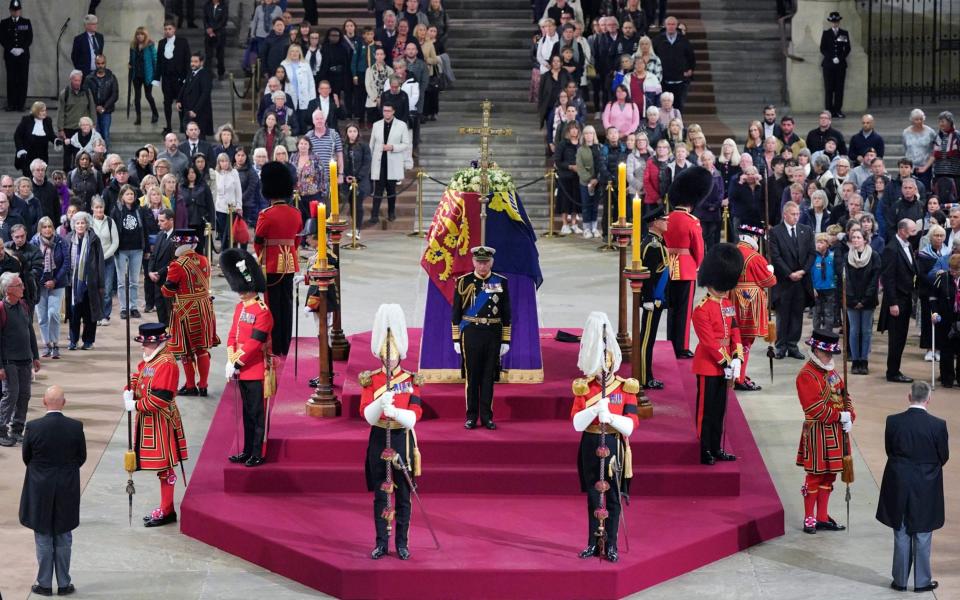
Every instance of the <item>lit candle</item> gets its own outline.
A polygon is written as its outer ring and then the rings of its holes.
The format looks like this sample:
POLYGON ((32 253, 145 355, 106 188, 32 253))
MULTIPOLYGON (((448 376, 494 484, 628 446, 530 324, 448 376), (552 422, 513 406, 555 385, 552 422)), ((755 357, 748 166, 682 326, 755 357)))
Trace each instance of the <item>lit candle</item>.
POLYGON ((338 167, 336 159, 332 159, 329 166, 330 178, 330 191, 329 195, 330 201, 330 208, 331 220, 335 222, 339 221, 339 203, 337 178, 338 176, 338 167))
POLYGON ((636 269, 641 262, 641 200, 638 195, 634 196, 632 210, 632 258, 633 268, 636 269))
POLYGON ((626 164, 622 161, 618 166, 618 209, 619 221, 621 224, 625 222, 626 216, 626 194, 627 190, 626 177, 626 164))
POLYGON ((320 202, 317 207, 317 258, 314 267, 318 269, 326 267, 326 257, 327 253, 326 244, 327 239, 326 226, 326 206, 320 202))

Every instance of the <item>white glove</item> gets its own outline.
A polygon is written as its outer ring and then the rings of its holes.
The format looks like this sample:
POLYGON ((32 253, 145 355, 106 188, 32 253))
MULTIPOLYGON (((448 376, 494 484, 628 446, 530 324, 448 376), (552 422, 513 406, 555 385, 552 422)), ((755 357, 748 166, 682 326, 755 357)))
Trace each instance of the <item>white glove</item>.
POLYGON ((742 365, 742 361, 738 358, 734 358, 731 362, 731 367, 733 375, 733 378, 739 378, 741 373, 742 365))
POLYGON ((386 411, 387 407, 392 407, 394 404, 394 392, 387 391, 382 394, 379 399, 381 404, 382 410, 386 411))
POLYGON ((642 308, 646 311, 653 311, 655 307, 653 302, 645 302, 642 304, 642 308))
POLYGON ((327 314, 327 325, 328 327, 332 327, 334 319, 334 313, 331 312, 327 314))
POLYGON ((723 370, 725 379, 729 380, 733 378, 733 371, 732 367, 725 367, 723 370))
POLYGON ((125 410, 128 412, 132 412, 136 410, 136 403, 134 399, 134 394, 132 390, 123 390, 123 398, 125 410))
POLYGON ((609 411, 609 398, 605 397, 601 397, 598 401, 595 406, 597 406, 599 411, 609 411))
POLYGON ((846 422, 842 424, 843 432, 848 433, 852 430, 852 422, 846 422))
POLYGON ((851 413, 847 411, 844 411, 840 412, 840 422, 844 424, 853 422, 852 421, 851 417, 851 413))
POLYGON ((20 56, 24 53, 24 49, 20 48, 14 48, 9 52, 14 56, 18 57, 20 56))
POLYGON ((299 285, 305 282, 305 277, 302 275, 299 274, 294 277, 293 281, 294 285, 299 285))
POLYGON ((396 419, 398 415, 398 410, 394 405, 390 404, 383 409, 383 415, 388 418, 392 419, 396 419))
POLYGON ((225 364, 225 377, 228 381, 232 379, 238 372, 236 368, 234 363, 227 361, 225 364))
POLYGON ((311 307, 307 306, 303 306, 302 309, 303 313, 308 315, 313 313, 315 312, 311 307))
POLYGON ((27 152, 26 150, 21 150, 16 153, 16 157, 26 156, 27 152))
POLYGON ((598 415, 599 422, 602 424, 608 424, 612 423, 613 418, 611 413, 607 410, 601 410, 598 415))
POLYGON ((767 266, 767 270, 771 273, 773 273, 775 270, 773 265, 769 264, 767 266))
POLYGON ((832 60, 833 64, 839 64, 840 62, 839 58, 835 57, 832 60))
POLYGON ((499 356, 502 356, 501 357, 508 352, 509 352, 510 346, 509 344, 503 343, 500 345, 499 356))
POLYGON ((461 347, 460 342, 454 342, 454 350, 457 355, 461 355, 461 347))

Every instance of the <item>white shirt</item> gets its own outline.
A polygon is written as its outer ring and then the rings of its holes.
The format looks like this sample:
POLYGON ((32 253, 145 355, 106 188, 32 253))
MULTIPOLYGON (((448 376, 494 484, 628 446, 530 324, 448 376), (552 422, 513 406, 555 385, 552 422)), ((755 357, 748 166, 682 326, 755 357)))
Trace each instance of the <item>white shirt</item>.
POLYGON ((774 130, 776 123, 768 124, 764 121, 762 121, 763 131, 763 135, 764 139, 774 136, 774 130))
POLYGON ((176 35, 166 39, 165 47, 164 52, 164 57, 169 60, 173 59, 176 39, 176 35))
POLYGON ((896 238, 905 254, 910 264, 913 264, 912 249, 909 240, 904 240, 897 234, 896 238))
POLYGON ((34 126, 32 131, 32 135, 42 137, 46 135, 44 129, 43 124, 43 120, 34 118, 34 126))
POLYGON ((329 110, 330 97, 316 96, 319 101, 319 106, 324 115, 326 116, 330 115, 329 110))

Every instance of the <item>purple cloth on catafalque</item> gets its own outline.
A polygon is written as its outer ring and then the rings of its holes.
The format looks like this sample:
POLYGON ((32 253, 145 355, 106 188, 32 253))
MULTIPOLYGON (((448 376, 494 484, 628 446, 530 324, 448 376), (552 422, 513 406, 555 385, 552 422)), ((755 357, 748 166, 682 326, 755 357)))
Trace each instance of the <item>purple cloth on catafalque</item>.
MULTIPOLYGON (((535 383, 543 381, 543 367, 540 344, 535 281, 526 275, 511 273, 500 273, 508 278, 508 286, 511 303, 511 314, 512 330, 510 351, 501 358, 502 368, 501 382, 516 382, 535 383)), ((428 281, 427 299, 421 343, 419 371, 430 381, 460 381, 461 358, 454 351, 451 333, 451 306, 440 290, 432 281, 428 281)))

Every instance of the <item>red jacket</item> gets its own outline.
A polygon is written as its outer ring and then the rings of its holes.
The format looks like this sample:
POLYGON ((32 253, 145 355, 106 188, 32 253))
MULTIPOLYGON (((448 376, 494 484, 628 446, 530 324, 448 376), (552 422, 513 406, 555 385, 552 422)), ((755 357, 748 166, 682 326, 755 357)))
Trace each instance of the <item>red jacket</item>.
POLYGON ((699 342, 696 348, 693 363, 693 372, 698 375, 713 376, 723 375, 723 369, 735 358, 743 359, 743 350, 740 333, 735 317, 736 309, 727 297, 718 297, 708 293, 695 308, 692 315, 692 323, 699 342))
POLYGON ((733 300, 737 310, 736 314, 737 322, 742 337, 765 337, 768 333, 768 296, 765 290, 774 286, 777 281, 765 258, 749 244, 741 241, 738 246, 744 258, 744 267, 736 287, 732 294, 733 300))
POLYGON ((254 251, 267 274, 282 274, 299 272, 298 241, 303 225, 299 210, 283 202, 276 202, 260 213, 256 224, 254 240, 254 251))
MULTIPOLYGON (((796 464, 803 467, 807 472, 818 474, 842 471, 843 441, 840 412, 844 410, 843 392, 844 388, 844 381, 835 370, 828 371, 812 361, 808 361, 801 369, 796 379, 798 397, 805 414, 805 419, 797 455, 796 464)), ((847 401, 847 409, 851 414, 851 421, 856 418, 852 403, 848 396, 847 401)))
MULTIPOLYGON (((422 411, 420 394, 421 376, 402 369, 398 367, 394 371, 390 382, 394 395, 394 406, 399 409, 408 409, 415 413, 417 422, 422 418, 422 411)), ((362 388, 361 401, 359 411, 362 417, 367 406, 378 399, 387 389, 387 378, 383 368, 377 370, 362 372, 359 377, 362 388)), ((391 420, 381 416, 381 423, 391 420)))
POLYGON ((696 281, 699 267, 703 260, 704 254, 704 246, 702 230, 699 219, 693 215, 688 207, 678 206, 667 215, 668 226, 667 230, 663 235, 670 261, 670 280, 696 281))
MULTIPOLYGON (((637 413, 637 394, 639 390, 639 382, 635 379, 624 379, 620 377, 615 377, 614 381, 608 385, 606 394, 609 401, 609 410, 611 414, 629 417, 633 422, 635 429, 639 424, 637 413)), ((602 386, 596 378, 588 380, 580 378, 574 381, 573 386, 574 400, 571 412, 571 421, 576 414, 597 402, 601 396, 602 386)), ((599 426, 599 418, 592 421, 591 426, 599 426)))
POLYGON ((265 375, 265 366, 267 345, 273 326, 272 315, 267 305, 257 297, 247 301, 241 301, 236 305, 228 338, 228 359, 239 366, 239 380, 262 380, 265 375))
POLYGON ((138 470, 165 470, 188 458, 187 447, 181 418, 175 399, 178 390, 179 368, 174 356, 164 346, 148 361, 142 361, 138 364, 136 373, 131 375, 131 388, 135 394, 137 415, 134 441, 138 470))
POLYGON ((644 191, 643 204, 657 204, 661 200, 660 189, 660 168, 655 157, 651 157, 647 161, 643 177, 643 189, 644 191))

